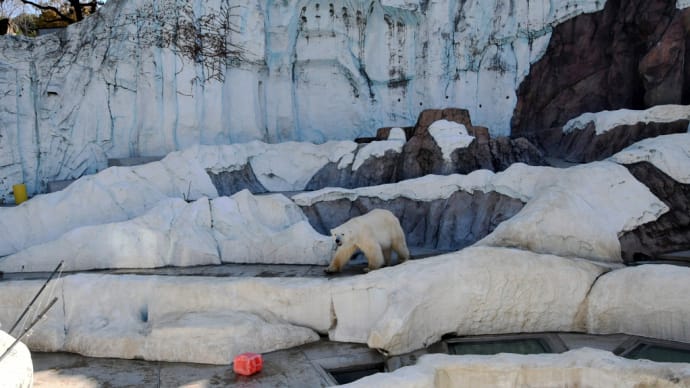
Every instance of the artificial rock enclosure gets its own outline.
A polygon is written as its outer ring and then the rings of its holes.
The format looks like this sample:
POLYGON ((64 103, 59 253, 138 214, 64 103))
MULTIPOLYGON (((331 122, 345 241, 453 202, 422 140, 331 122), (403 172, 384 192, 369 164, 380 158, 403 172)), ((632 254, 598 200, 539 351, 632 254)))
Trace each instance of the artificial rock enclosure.
MULTIPOLYGON (((409 1, 154 1, 112 0, 93 16, 58 33, 35 38, 0 37, 0 201, 12 203, 11 185, 25 182, 33 198, 18 206, 0 207, 0 272, 50 272, 62 259, 69 274, 52 283, 61 301, 23 342, 33 351, 67 351, 91 356, 227 364, 241 351, 269 352, 320 340, 362 343, 391 356, 422 349, 448 335, 545 332, 622 333, 688 343, 690 339, 690 270, 683 266, 647 264, 663 253, 690 249, 690 100, 686 46, 690 14, 684 1, 409 1), (135 275, 78 272, 97 269, 177 267, 245 263, 328 265, 333 248, 329 229, 378 207, 388 209, 400 219, 409 246, 436 254, 354 277, 266 278, 135 275), (133 166, 107 167, 109 158, 155 157, 160 160, 133 166), (62 191, 45 193, 51 181, 77 179, 62 191)), ((560 371, 551 377, 528 373, 520 382, 549 385, 555 380, 587 384, 607 373, 633 375, 624 381, 690 386, 690 366, 623 361, 610 354, 585 350, 554 357, 517 359, 423 358, 419 364, 369 381, 374 385, 452 384, 469 367, 499 377, 504 365, 526 369, 546 365, 560 371)), ((0 322, 7 330, 41 285, 38 280, 0 281, 0 322)), ((27 362, 23 352, 14 362, 27 362)))

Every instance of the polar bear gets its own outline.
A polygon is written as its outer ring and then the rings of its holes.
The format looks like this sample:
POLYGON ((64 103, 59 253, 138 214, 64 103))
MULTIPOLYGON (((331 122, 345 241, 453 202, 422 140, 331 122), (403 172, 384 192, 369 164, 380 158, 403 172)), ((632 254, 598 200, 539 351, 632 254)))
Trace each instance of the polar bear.
POLYGON ((396 216, 388 210, 380 209, 374 209, 366 214, 353 218, 330 231, 335 243, 335 252, 331 263, 325 272, 330 273, 339 272, 357 251, 361 251, 366 257, 368 261, 368 268, 364 268, 366 272, 380 268, 384 264, 391 265, 391 249, 397 253, 399 262, 403 262, 409 259, 409 253, 406 243, 404 233, 396 216))

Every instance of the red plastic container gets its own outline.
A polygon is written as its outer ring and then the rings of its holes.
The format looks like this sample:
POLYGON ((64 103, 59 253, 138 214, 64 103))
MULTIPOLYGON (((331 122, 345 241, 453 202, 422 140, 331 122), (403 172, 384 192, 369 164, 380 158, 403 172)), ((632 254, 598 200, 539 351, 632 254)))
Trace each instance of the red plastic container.
POLYGON ((263 359, 261 355, 256 353, 243 353, 235 357, 233 363, 233 371, 237 374, 241 375, 248 376, 252 375, 261 371, 263 366, 263 359))

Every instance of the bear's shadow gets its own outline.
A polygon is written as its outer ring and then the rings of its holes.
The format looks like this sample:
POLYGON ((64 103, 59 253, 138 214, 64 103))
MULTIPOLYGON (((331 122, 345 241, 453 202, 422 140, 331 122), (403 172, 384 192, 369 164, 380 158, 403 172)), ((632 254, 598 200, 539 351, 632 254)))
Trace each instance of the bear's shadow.
MULTIPOLYGON (((362 252, 359 252, 354 255, 346 265, 342 268, 340 272, 334 273, 326 273, 327 278, 331 278, 348 276, 361 275, 365 274, 367 273, 363 270, 368 267, 368 261, 365 256, 362 252)), ((399 262, 396 254, 393 254, 391 266, 397 265, 399 262)))

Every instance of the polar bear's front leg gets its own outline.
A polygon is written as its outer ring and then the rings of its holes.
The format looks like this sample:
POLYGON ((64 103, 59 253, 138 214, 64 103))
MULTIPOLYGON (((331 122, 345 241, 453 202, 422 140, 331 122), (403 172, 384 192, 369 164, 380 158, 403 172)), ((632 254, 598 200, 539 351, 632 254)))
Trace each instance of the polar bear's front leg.
POLYGON ((357 250, 357 246, 353 244, 345 244, 338 247, 330 264, 329 267, 324 270, 327 273, 333 273, 340 272, 343 267, 345 266, 352 256, 357 250))
POLYGON ((367 239, 359 244, 358 247, 363 253, 366 257, 368 261, 368 267, 363 270, 366 272, 378 269, 382 267, 384 263, 384 258, 382 250, 378 242, 374 241, 370 239, 367 239))

